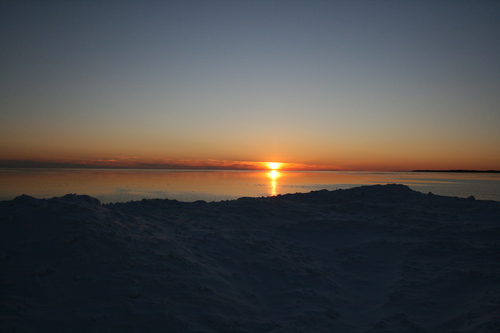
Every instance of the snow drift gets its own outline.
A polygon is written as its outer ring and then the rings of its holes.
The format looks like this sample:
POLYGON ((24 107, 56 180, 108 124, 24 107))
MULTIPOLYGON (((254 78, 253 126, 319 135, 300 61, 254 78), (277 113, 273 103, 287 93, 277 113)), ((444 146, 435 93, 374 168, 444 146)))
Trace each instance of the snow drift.
POLYGON ((61 332, 372 332, 499 332, 500 326, 500 202, 438 196, 414 191, 403 185, 375 185, 335 191, 320 191, 263 198, 242 198, 232 201, 190 203, 159 199, 102 205, 97 199, 81 195, 68 195, 58 198, 40 199, 24 196, 0 204, 0 332, 61 332))

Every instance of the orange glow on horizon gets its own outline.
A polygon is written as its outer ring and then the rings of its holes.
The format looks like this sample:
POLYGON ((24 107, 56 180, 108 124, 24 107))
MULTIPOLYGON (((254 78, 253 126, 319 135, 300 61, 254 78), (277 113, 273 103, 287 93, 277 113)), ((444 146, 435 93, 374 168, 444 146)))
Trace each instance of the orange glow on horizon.
POLYGON ((394 160, 391 164, 367 156, 365 160, 352 158, 348 159, 351 163, 341 163, 335 164, 330 161, 294 162, 267 162, 251 160, 228 160, 206 159, 174 159, 153 157, 113 155, 103 156, 84 156, 80 158, 73 157, 41 156, 30 158, 23 156, 13 156, 9 158, 3 155, 0 161, 0 167, 31 168, 101 168, 154 169, 182 169, 231 170, 259 170, 268 171, 272 170, 287 171, 408 171, 420 169, 445 170, 454 170, 458 169, 469 170, 499 170, 493 156, 490 164, 468 163, 428 163, 410 160, 394 160))

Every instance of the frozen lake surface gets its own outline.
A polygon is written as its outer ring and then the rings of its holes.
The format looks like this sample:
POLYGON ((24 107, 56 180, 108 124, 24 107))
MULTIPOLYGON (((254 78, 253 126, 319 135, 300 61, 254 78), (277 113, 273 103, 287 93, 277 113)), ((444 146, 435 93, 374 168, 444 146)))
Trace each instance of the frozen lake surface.
POLYGON ((93 197, 69 195, 50 199, 37 199, 26 196, 0 202, 0 332, 337 332, 354 333, 394 332, 463 333, 500 331, 500 202, 456 198, 420 193, 402 185, 374 185, 334 191, 322 191, 262 198, 242 198, 237 200, 216 202, 180 202, 176 200, 148 200, 103 205, 93 197))

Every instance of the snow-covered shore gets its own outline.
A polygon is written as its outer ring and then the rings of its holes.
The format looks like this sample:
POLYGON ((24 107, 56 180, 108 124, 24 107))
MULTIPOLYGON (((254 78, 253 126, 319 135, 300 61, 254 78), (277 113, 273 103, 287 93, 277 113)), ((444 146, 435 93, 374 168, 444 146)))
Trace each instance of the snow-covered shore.
POLYGON ((161 199, 103 205, 96 199, 86 196, 69 195, 51 199, 36 199, 24 196, 0 204, 0 332, 277 332, 500 332, 500 202, 447 197, 416 192, 403 185, 375 185, 335 191, 321 191, 264 198, 242 198, 234 201, 190 203, 161 199))

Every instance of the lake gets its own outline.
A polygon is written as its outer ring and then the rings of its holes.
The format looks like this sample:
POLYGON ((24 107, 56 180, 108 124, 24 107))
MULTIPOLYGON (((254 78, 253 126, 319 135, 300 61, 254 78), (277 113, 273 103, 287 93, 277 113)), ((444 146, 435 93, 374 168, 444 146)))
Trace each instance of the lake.
POLYGON ((500 173, 447 173, 425 172, 376 172, 342 171, 226 171, 200 170, 90 169, 21 169, 5 168, 0 170, 0 200, 9 200, 23 194, 41 198, 47 198, 64 195, 68 193, 85 194, 98 198, 104 203, 115 202, 123 202, 148 198, 176 199, 182 201, 194 201, 198 200, 215 201, 234 199, 245 196, 256 197, 325 189, 331 190, 350 188, 355 186, 394 183, 404 184, 418 191, 450 196, 467 197, 473 195, 476 199, 500 201, 500 173))

